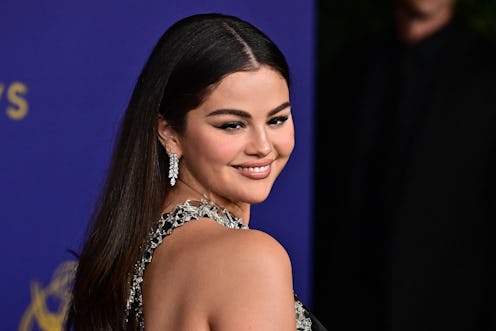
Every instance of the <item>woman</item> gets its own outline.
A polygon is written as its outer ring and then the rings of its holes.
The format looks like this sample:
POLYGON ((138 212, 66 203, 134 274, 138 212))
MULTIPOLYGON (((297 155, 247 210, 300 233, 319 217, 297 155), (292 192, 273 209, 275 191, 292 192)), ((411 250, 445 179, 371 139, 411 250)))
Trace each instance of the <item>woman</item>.
POLYGON ((152 52, 139 78, 123 120, 106 183, 80 257, 66 326, 75 330, 150 330, 305 330, 317 329, 318 323, 293 293, 290 258, 282 246, 268 234, 248 229, 250 206, 266 199, 276 178, 284 167, 294 147, 294 131, 289 99, 289 70, 283 54, 265 34, 250 24, 235 17, 219 14, 199 14, 180 20, 166 31, 152 52))

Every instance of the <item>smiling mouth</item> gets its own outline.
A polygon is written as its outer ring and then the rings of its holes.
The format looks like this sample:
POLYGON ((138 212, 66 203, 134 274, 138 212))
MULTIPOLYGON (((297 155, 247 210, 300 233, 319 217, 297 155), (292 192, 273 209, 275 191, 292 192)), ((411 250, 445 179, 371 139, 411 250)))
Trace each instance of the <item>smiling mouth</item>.
POLYGON ((265 178, 270 175, 271 169, 270 163, 269 165, 253 167, 245 167, 237 166, 235 167, 239 172, 242 175, 252 179, 261 179, 265 178))
POLYGON ((267 171, 269 169, 270 165, 265 165, 267 166, 257 167, 235 167, 241 171, 246 172, 262 173, 267 171))

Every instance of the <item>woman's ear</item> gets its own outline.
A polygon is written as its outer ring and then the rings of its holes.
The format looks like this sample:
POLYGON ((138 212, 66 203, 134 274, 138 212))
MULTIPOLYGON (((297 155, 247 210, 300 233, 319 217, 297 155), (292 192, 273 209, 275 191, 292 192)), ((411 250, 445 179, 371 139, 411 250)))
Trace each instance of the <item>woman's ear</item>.
POLYGON ((180 149, 179 142, 177 138, 177 133, 160 114, 157 119, 157 130, 158 138, 160 142, 165 149, 167 154, 174 153, 180 155, 180 149))

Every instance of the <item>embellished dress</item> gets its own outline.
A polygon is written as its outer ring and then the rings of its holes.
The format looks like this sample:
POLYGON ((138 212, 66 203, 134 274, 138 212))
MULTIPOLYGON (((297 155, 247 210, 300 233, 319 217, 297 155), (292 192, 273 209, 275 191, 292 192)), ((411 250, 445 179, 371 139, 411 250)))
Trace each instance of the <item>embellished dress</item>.
MULTIPOLYGON (((145 243, 143 254, 141 258, 135 265, 131 281, 130 291, 126 306, 126 323, 130 314, 134 313, 138 324, 138 330, 144 331, 144 321, 142 295, 142 284, 146 266, 152 261, 152 257, 155 250, 174 229, 190 221, 205 218, 210 218, 222 225, 234 229, 249 229, 239 218, 234 217, 228 210, 224 209, 220 210, 215 204, 207 200, 195 201, 187 200, 184 204, 178 205, 174 210, 169 213, 162 215, 155 230, 150 234, 148 242, 145 243)), ((327 331, 298 298, 294 293, 296 317, 296 331, 327 331)))

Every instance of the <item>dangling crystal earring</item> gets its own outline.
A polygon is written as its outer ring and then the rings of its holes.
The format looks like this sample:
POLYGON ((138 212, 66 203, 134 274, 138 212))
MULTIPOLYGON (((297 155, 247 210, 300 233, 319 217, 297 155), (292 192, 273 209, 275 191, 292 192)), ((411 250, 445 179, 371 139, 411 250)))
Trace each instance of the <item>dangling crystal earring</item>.
POLYGON ((178 177, 179 165, 179 160, 178 155, 174 153, 170 153, 169 156, 169 172, 168 177, 170 180, 170 186, 174 186, 178 177))

